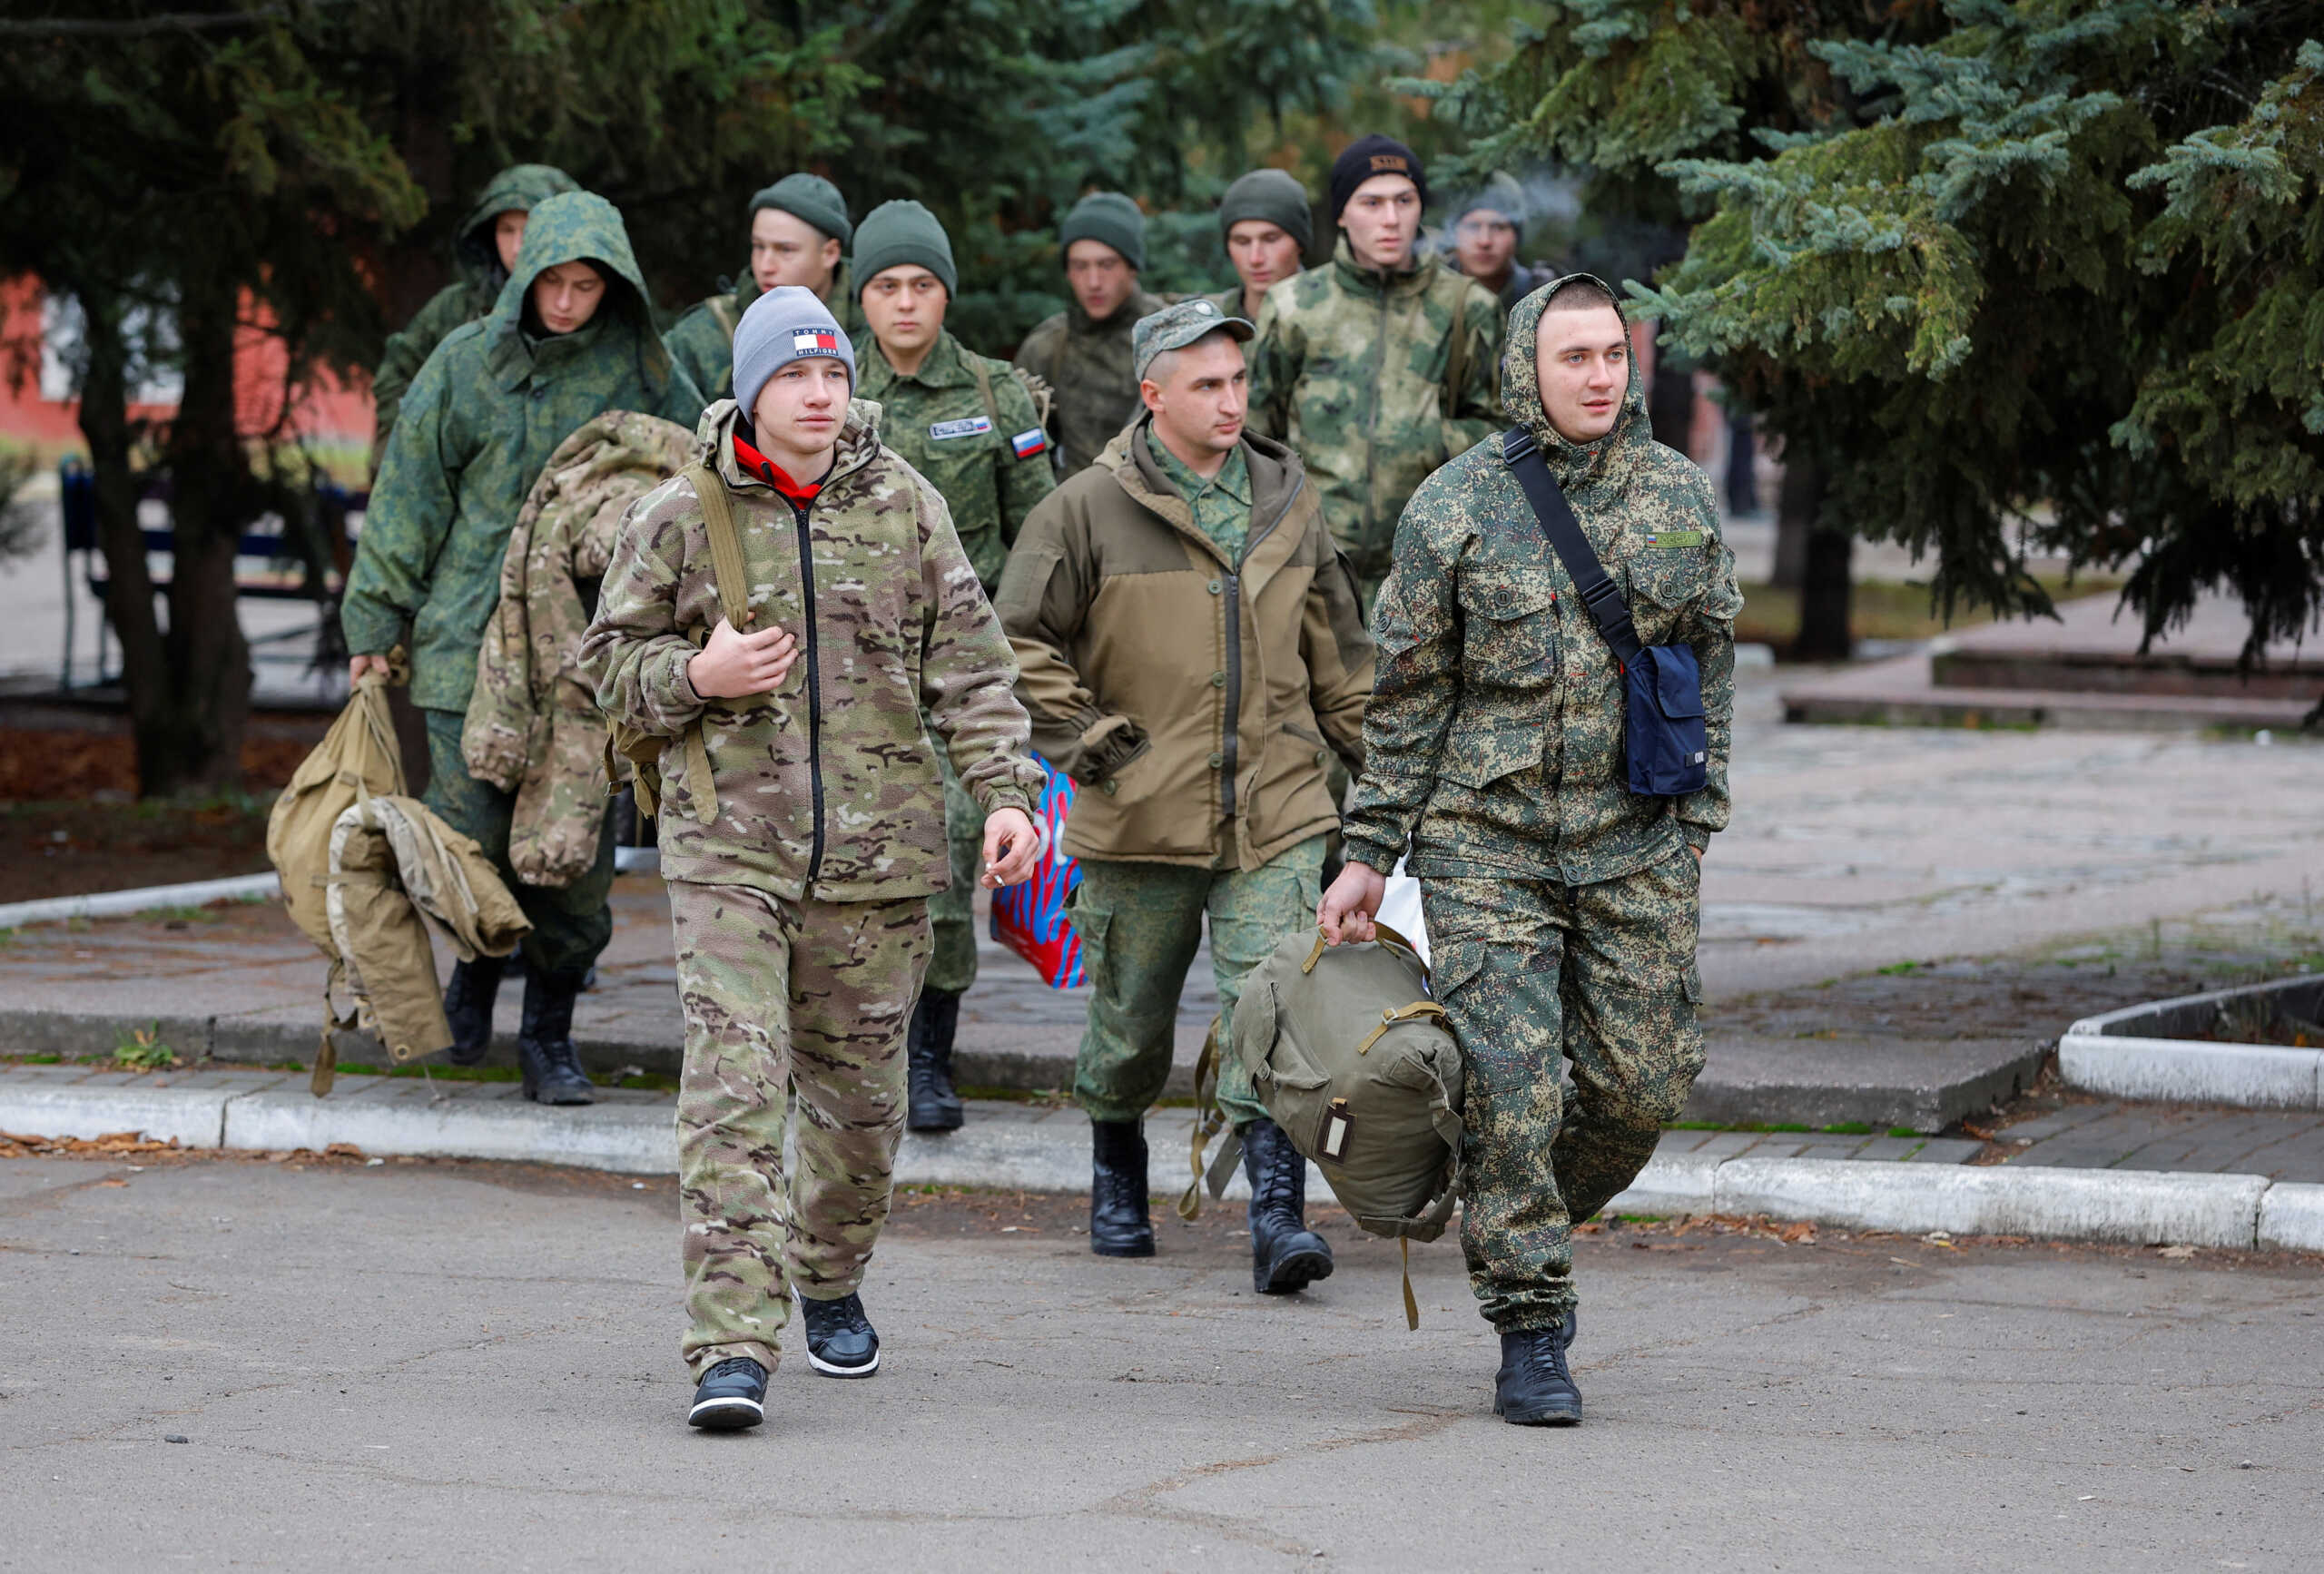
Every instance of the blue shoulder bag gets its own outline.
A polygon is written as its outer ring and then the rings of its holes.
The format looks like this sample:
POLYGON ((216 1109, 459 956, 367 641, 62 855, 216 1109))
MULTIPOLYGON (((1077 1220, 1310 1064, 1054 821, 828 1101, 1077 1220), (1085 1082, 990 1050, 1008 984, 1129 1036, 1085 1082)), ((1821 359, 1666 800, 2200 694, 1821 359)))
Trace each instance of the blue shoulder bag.
POLYGON ((1707 784, 1707 738, 1699 661, 1693 650, 1684 644, 1642 646, 1629 608, 1591 546, 1528 429, 1521 427, 1502 435, 1502 458, 1521 487, 1542 531, 1616 657, 1625 679, 1627 698, 1625 737, 1629 791, 1643 795, 1673 796, 1698 792, 1707 784))

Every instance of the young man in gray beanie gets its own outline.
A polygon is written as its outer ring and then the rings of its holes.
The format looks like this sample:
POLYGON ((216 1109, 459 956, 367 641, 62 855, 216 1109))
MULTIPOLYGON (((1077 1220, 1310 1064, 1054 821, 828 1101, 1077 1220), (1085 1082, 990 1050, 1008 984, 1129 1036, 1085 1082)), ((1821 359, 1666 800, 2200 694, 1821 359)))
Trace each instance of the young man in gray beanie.
POLYGON ((867 1377, 878 1370, 879 1344, 857 1291, 889 1209, 905 1101, 905 1028, 931 949, 928 899, 949 882, 942 781, 930 729, 984 815, 981 881, 996 888, 1028 877, 1040 845, 1029 812, 1040 785, 1009 646, 935 488, 878 438, 878 406, 851 398, 857 362, 852 340, 809 289, 784 286, 754 300, 737 327, 733 399, 704 413, 699 462, 638 501, 623 520, 579 664, 609 717, 664 740, 658 830, 687 1036, 677 1115, 689 1330, 681 1347, 698 1383, 690 1422, 714 1430, 756 1425, 793 1296, 799 1300, 812 1367, 830 1377, 867 1377), (724 614, 705 507, 731 517, 749 604, 739 628, 724 614), (783 1170, 787 1106, 796 1098, 796 1172, 783 1170))
POLYGON ((1139 289, 1137 276, 1144 267, 1144 218, 1135 201, 1120 192, 1097 192, 1084 197, 1069 211, 1060 229, 1059 241, 1073 302, 1065 310, 1045 320, 1028 335, 1014 357, 1016 366, 1047 381, 1056 398, 1049 428, 1057 446, 1060 477, 1087 467, 1139 407, 1138 384, 1131 367, 1131 331, 1137 320, 1163 308, 1164 300, 1139 289))
POLYGON ((754 193, 750 204, 750 262, 745 273, 687 311, 664 338, 675 359, 688 369, 707 398, 724 398, 730 390, 731 345, 741 316, 760 294, 779 286, 802 286, 814 292, 843 328, 855 332, 862 326, 842 257, 853 231, 844 197, 830 181, 811 173, 793 173, 754 193))
MULTIPOLYGON (((873 210, 857 228, 851 268, 873 342, 862 359, 858 393, 881 405, 883 440, 939 489, 949 507, 956 532, 989 596, 1029 511, 1055 487, 1049 444, 1033 397, 1008 363, 970 352, 944 326, 959 281, 948 235, 935 215, 915 201, 891 201, 873 210)), ((951 1081, 951 1055, 961 998, 978 976, 973 897, 984 816, 948 769, 945 797, 953 883, 930 900, 935 949, 910 1027, 910 1130, 953 1130, 963 1123, 963 1107, 951 1081)))
MULTIPOLYGON (((1269 287, 1303 271, 1305 252, 1312 242, 1312 214, 1307 192, 1295 177, 1282 170, 1265 168, 1246 173, 1228 187, 1220 202, 1218 217, 1225 246, 1240 283, 1206 297, 1228 316, 1256 321, 1269 287)), ((1251 345, 1243 346, 1247 365, 1251 345)))
POLYGON ((1503 172, 1493 172, 1481 188, 1462 200, 1452 211, 1450 241, 1458 270, 1494 293, 1505 313, 1550 277, 1546 271, 1518 262, 1516 255, 1528 217, 1524 189, 1513 177, 1503 172))

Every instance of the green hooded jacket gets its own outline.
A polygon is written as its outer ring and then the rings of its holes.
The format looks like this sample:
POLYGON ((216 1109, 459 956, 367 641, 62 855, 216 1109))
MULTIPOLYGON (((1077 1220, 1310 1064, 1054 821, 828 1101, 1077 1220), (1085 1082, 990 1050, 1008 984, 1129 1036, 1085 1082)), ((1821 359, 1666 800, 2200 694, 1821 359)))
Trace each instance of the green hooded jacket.
POLYGON ((507 275, 500 261, 493 229, 498 214, 509 211, 529 212, 552 196, 582 189, 568 174, 550 165, 520 164, 501 171, 486 187, 457 231, 453 251, 459 279, 433 296, 399 332, 389 337, 372 382, 375 404, 374 472, 409 386, 437 345, 453 330, 490 312, 507 275))
POLYGON ((377 477, 340 612, 350 653, 382 654, 396 644, 411 621, 412 702, 421 708, 463 713, 468 704, 481 636, 497 599, 506 545, 527 491, 558 445, 584 422, 609 409, 629 409, 693 426, 706 402, 653 332, 645 286, 617 209, 600 196, 576 192, 553 197, 533 210, 517 266, 488 317, 449 334, 411 385, 377 477), (605 300, 587 323, 572 333, 550 337, 526 327, 528 295, 536 277, 553 266, 586 259, 610 275, 605 300))
POLYGON ((1492 293, 1431 256, 1394 274, 1363 268, 1343 235, 1332 262, 1275 283, 1265 299, 1250 358, 1252 425, 1299 452, 1323 499, 1326 518, 1370 598, 1388 569, 1392 539, 1405 502, 1430 473, 1505 424, 1495 379, 1503 337, 1502 308, 1492 293), (1460 387, 1445 389, 1448 372, 1458 372, 1460 387))
POLYGON ((1406 871, 1419 878, 1521 879, 1590 885, 1649 867, 1727 827, 1734 685, 1733 622, 1742 605, 1709 478, 1685 456, 1653 440, 1636 362, 1615 428, 1589 445, 1569 443, 1551 427, 1539 395, 1535 344, 1544 305, 1561 278, 1527 296, 1512 314, 1503 382, 1512 416, 1530 430, 1608 573, 1622 592, 1643 644, 1687 644, 1699 661, 1709 749, 1707 786, 1683 798, 1640 796, 1628 791, 1624 748, 1626 691, 1621 669, 1493 441, 1481 442, 1423 481, 1405 509, 1393 543, 1393 567, 1374 605, 1375 685, 1365 717, 1365 766, 1345 817, 1346 857, 1387 873, 1411 844, 1406 871))
MULTIPOLYGON (((732 397, 732 340, 742 314, 761 292, 746 266, 732 289, 702 300, 684 313, 663 338, 673 358, 711 400, 732 397)), ((834 271, 830 296, 824 304, 857 348, 859 364, 869 343, 847 262, 843 260, 834 271)))

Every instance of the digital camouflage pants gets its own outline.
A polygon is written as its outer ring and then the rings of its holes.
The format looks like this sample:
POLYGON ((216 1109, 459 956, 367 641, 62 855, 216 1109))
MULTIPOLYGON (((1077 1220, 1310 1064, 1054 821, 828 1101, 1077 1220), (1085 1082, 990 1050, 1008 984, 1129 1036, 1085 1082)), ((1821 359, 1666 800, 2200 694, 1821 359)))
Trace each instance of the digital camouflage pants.
POLYGON ((1696 950, 1699 899, 1699 861, 1684 846, 1659 865, 1584 887, 1527 880, 1423 879, 1434 996, 1446 1009, 1465 1059, 1466 1184, 1462 1239, 1473 1292, 1486 1318, 1502 1332, 1554 1325, 1573 1304, 1571 1232, 1630 1184, 1653 1152, 1664 1124, 1677 1117, 1703 1061, 1696 950), (1570 1064, 1575 1097, 1565 1102, 1561 1079, 1570 1064))
POLYGON ((615 872, 610 803, 602 824, 596 862, 571 884, 562 888, 531 886, 519 880, 507 857, 516 796, 470 775, 461 750, 463 713, 423 709, 431 772, 421 800, 455 829, 477 841, 533 926, 519 946, 528 970, 543 975, 584 970, 594 965, 611 939, 612 925, 609 900, 615 872))
MULTIPOLYGON (((1232 1015, 1245 975, 1268 957, 1285 935, 1315 925, 1325 837, 1303 841, 1256 871, 1213 870, 1123 861, 1080 860, 1082 880, 1069 900, 1068 916, 1079 939, 1092 996, 1076 1067, 1076 1099, 1097 1121, 1138 1120, 1161 1095, 1172 1064, 1180 993, 1207 920, 1216 987, 1221 1004, 1221 1046, 1231 1043, 1232 1015)), ((1217 1104, 1237 1127, 1265 1115, 1238 1056, 1220 1056, 1217 1104)))
POLYGON ((983 812, 960 782, 947 751, 933 744, 942 776, 951 881, 950 888, 928 899, 933 933, 933 952, 924 982, 927 988, 964 995, 975 983, 979 969, 973 900, 982 873, 983 812))
POLYGON ((890 1209, 893 1158, 902 1132, 906 1084, 905 1031, 931 949, 926 899, 863 903, 788 901, 751 888, 668 881, 685 1043, 677 1117, 684 1267, 690 1323, 681 1352, 697 1375, 724 1358, 748 1356, 774 1371, 792 1286, 810 1299, 838 1299, 856 1290, 890 1209), (795 1102, 794 1174, 784 1173, 787 1110, 795 1102))

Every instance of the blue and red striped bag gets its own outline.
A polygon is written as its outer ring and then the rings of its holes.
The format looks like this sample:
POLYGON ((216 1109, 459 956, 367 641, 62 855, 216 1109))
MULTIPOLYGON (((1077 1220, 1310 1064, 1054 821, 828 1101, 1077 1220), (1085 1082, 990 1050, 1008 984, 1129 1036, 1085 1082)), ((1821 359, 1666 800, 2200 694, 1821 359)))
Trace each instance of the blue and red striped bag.
POLYGON ((1036 753, 1046 776, 1034 818, 1045 839, 1045 850, 1031 879, 991 893, 990 936, 1026 959, 1050 987, 1065 990, 1086 982, 1079 939, 1065 918, 1065 901, 1082 879, 1077 861, 1061 851, 1062 832, 1076 792, 1072 781, 1036 753))

